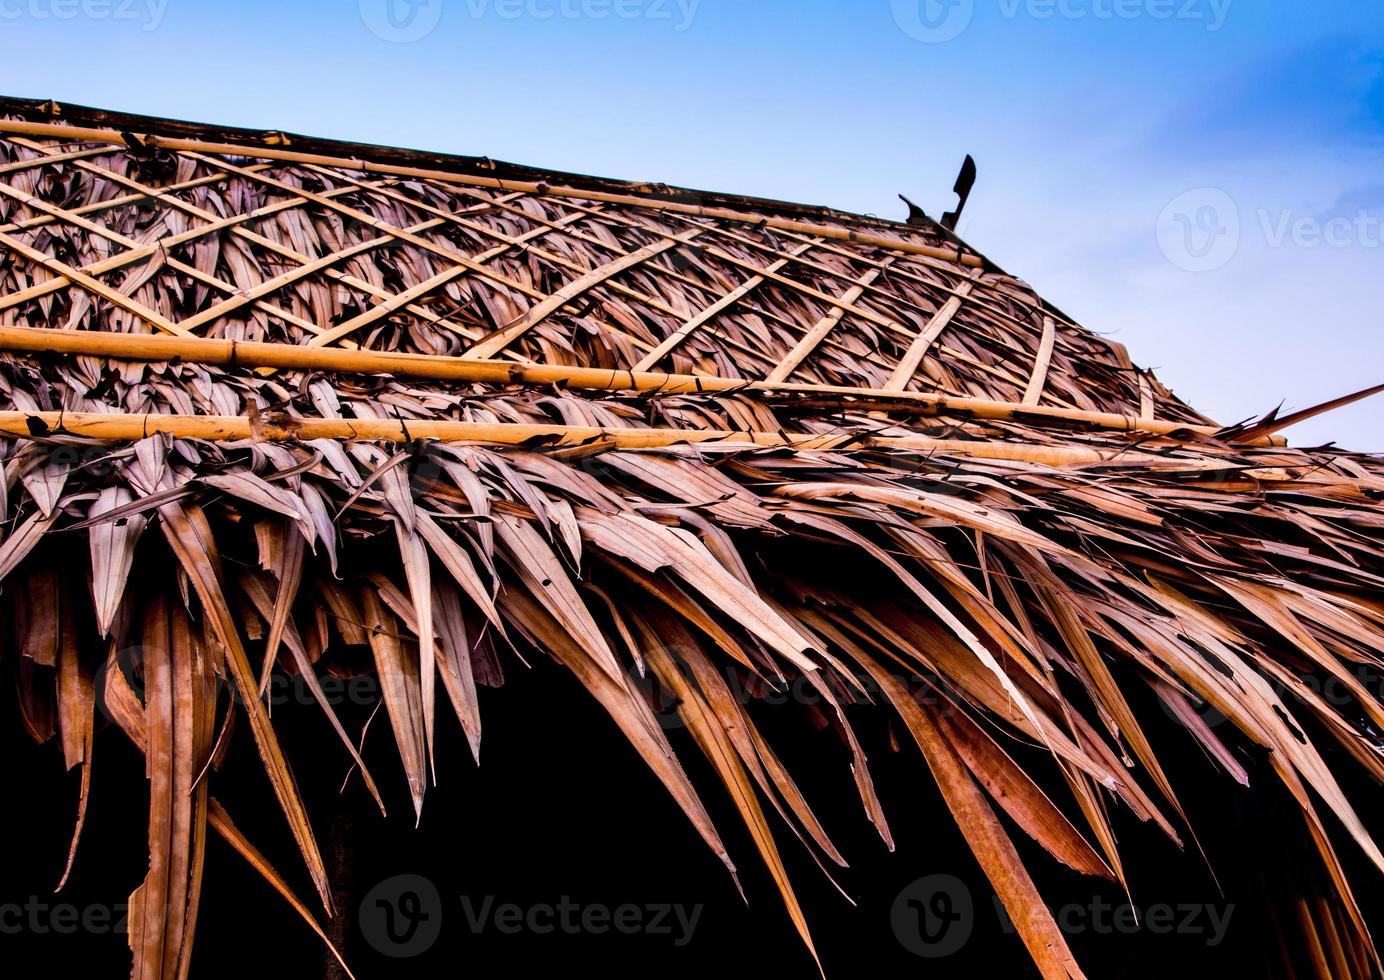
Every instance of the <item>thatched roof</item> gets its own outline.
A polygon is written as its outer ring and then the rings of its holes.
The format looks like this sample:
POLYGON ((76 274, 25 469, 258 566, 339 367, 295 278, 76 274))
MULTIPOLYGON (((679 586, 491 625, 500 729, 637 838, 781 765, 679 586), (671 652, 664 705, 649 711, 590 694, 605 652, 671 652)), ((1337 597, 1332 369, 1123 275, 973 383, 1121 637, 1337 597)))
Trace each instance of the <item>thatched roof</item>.
MULTIPOLYGON (((269 867, 233 824, 236 800, 215 798, 227 726, 247 725, 322 905, 333 911, 321 848, 260 696, 272 672, 343 671, 342 649, 369 646, 415 810, 424 808, 438 711, 455 712, 476 754, 483 738, 476 691, 544 655, 569 668, 606 710, 726 867, 735 868, 701 800, 729 792, 809 949, 812 928, 785 873, 780 845, 846 864, 737 693, 808 684, 822 703, 800 709, 841 736, 865 819, 893 844, 852 719, 890 712, 907 731, 1044 977, 1082 975, 1011 838, 1027 834, 1063 865, 1127 885, 1109 811, 1122 807, 1179 844, 1190 842, 1177 773, 1166 772, 1133 704, 1155 694, 1221 771, 1195 792, 1277 779, 1298 803, 1333 903, 1289 908, 1287 954, 1309 975, 1370 975, 1378 959, 1334 848, 1346 839, 1384 870, 1384 856, 1336 780, 1345 765, 1384 780, 1384 702, 1360 679, 1384 654, 1384 460, 1340 451, 1285 447, 1275 419, 1224 429, 1186 406, 1116 344, 1081 327, 934 223, 903 225, 818 208, 528 170, 513 165, 0 100, 0 517, 0 578, 11 623, 5 647, 32 737, 58 740, 68 767, 84 766, 107 718, 148 754, 150 874, 132 899, 135 977, 187 975, 208 828, 226 839, 284 894, 299 870, 269 867), (673 746, 704 753, 723 785, 692 785, 673 746), (692 739, 670 742, 654 711, 675 710, 692 739), (1350 696, 1328 700, 1309 677, 1336 678, 1350 696), (1035 757, 1005 750, 1012 739, 1044 747, 1035 757), (1038 787, 1055 776, 1069 792, 1052 798, 1038 787)), ((356 762, 372 793, 398 773, 369 771, 333 714, 342 772, 356 762)))

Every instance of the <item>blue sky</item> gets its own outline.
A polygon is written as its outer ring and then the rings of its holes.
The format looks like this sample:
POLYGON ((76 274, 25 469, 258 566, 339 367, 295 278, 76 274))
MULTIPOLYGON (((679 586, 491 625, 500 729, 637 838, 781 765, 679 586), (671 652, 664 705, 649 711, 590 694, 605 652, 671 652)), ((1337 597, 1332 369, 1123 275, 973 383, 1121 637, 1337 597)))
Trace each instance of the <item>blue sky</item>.
MULTIPOLYGON (((1221 422, 1249 418, 1282 403, 1294 409, 1384 381, 1384 4, 1378 0, 1292 3, 1281 0, 456 0, 329 0, 309 4, 176 0, 0 0, 0 91, 138 112, 473 154, 582 172, 790 199, 901 218, 900 191, 940 215, 961 159, 969 151, 980 163, 980 179, 960 231, 979 248, 1090 328, 1115 336, 1185 398, 1221 422)), ((1290 431, 1293 440, 1384 452, 1384 395, 1290 431)))

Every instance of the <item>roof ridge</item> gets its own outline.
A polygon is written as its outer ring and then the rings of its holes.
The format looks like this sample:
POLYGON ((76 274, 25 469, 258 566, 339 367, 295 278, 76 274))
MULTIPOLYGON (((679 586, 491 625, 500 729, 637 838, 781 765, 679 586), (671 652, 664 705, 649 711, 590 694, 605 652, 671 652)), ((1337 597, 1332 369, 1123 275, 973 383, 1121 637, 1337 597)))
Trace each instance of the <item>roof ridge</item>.
POLYGON ((891 230, 935 234, 975 255, 983 254, 929 216, 926 226, 822 205, 672 185, 666 183, 597 176, 467 155, 314 136, 280 130, 224 125, 110 110, 80 104, 0 95, 0 115, 19 115, 31 121, 59 119, 117 132, 132 132, 176 138, 204 138, 262 149, 289 148, 358 160, 421 164, 466 175, 534 181, 561 181, 570 186, 583 189, 616 190, 633 195, 676 202, 690 198, 788 214, 824 216, 848 224, 862 224, 891 230))

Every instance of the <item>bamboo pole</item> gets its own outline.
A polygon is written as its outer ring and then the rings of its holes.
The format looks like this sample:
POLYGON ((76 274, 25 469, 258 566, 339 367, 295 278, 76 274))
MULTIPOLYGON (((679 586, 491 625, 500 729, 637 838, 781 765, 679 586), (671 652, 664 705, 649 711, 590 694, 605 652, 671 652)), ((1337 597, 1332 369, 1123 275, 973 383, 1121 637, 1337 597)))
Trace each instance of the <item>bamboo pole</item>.
MULTIPOLYGON (((1036 358, 1034 368, 1022 400, 1025 405, 1037 405, 1041 400, 1047 379, 1055 344, 1056 328, 1054 320, 1050 317, 1045 317, 1043 332, 1036 358)), ((1143 414, 1141 397, 1141 418, 1143 414)))
POLYGON ((793 349, 773 370, 766 378, 767 382, 775 383, 787 380, 802 362, 815 351, 821 343, 836 327, 845 316, 845 304, 853 304, 862 297, 866 290, 883 272, 884 268, 877 268, 869 271, 847 290, 840 298, 842 306, 836 306, 823 317, 804 335, 793 349))
MULTIPOLYGON (((647 371, 652 369, 667 355, 682 344, 690 336, 722 312, 728 309, 747 296, 766 281, 765 276, 755 275, 749 277, 733 290, 720 298, 691 318, 686 320, 651 351, 634 367, 635 371, 647 371)), ((789 265, 791 259, 806 253, 814 245, 805 244, 767 267, 768 272, 777 272, 789 265)))
MULTIPOLYGON (((649 208, 767 227, 932 257, 976 268, 983 267, 984 261, 980 256, 954 249, 925 245, 887 236, 725 208, 713 208, 647 197, 461 174, 449 171, 390 164, 268 147, 140 135, 143 145, 178 152, 197 152, 232 155, 345 168, 364 172, 433 180, 629 206, 649 208)), ((128 145, 124 135, 112 130, 19 120, 0 120, 0 132, 128 145)))
POLYGON ((949 454, 1057 466, 1126 462, 1166 466, 1198 466, 1197 462, 1117 450, 1102 451, 1087 447, 1055 447, 993 441, 947 440, 921 436, 876 436, 847 433, 825 434, 790 434, 776 432, 656 428, 610 428, 545 424, 497 423, 427 420, 304 418, 275 415, 262 417, 258 422, 248 417, 201 415, 0 411, 0 435, 33 439, 65 435, 111 441, 134 441, 162 433, 181 438, 226 442, 249 441, 295 442, 322 439, 407 442, 421 439, 551 449, 584 447, 641 450, 690 444, 831 451, 866 448, 949 454))
POLYGON ((598 267, 566 285, 540 302, 510 324, 488 336, 467 350, 467 356, 475 358, 490 358, 499 353, 512 342, 572 301, 607 280, 675 247, 679 243, 672 240, 663 240, 644 247, 598 267))
POLYGON ((190 336, 188 332, 169 321, 161 315, 136 302, 110 286, 6 234, 0 233, 0 245, 21 255, 69 283, 78 287, 92 295, 99 297, 167 333, 178 333, 190 336))
POLYGON ((0 350, 99 356, 132 361, 166 361, 178 359, 199 364, 384 375, 422 379, 490 384, 556 385, 589 390, 654 392, 666 394, 707 394, 737 392, 828 397, 865 408, 874 406, 913 413, 1029 423, 1058 422, 1165 436, 1184 431, 1213 435, 1218 427, 1097 412, 926 393, 794 383, 772 383, 714 377, 492 361, 433 355, 299 346, 289 344, 0 326, 0 350))
POLYGON ((962 284, 937 312, 912 342, 884 387, 891 391, 903 391, 912 380, 929 349, 960 310, 964 301, 973 291, 975 280, 971 279, 962 284))
MULTIPOLYGON (((148 186, 128 176, 78 159, 73 165, 100 178, 134 190, 134 194, 71 210, 73 214, 122 205, 131 201, 152 199, 209 223, 157 241, 149 250, 169 249, 175 244, 209 235, 224 227, 232 234, 300 264, 310 262, 311 258, 273 239, 261 235, 242 225, 306 203, 306 199, 296 196, 280 200, 250 213, 225 218, 199 208, 173 193, 226 178, 226 172, 220 171, 196 180, 156 188, 148 186)), ((389 297, 394 294, 367 281, 329 267, 323 271, 327 277, 374 296, 389 297)), ((416 304, 407 309, 416 316, 468 339, 473 339, 472 333, 416 304)), ((259 306, 296 324, 301 319, 261 299, 259 306)), ((27 140, 14 140, 18 144, 46 154, 47 148, 27 140)), ((139 256, 126 252, 108 261, 120 260, 122 265, 136 260, 139 256)), ((325 192, 323 196, 333 196, 351 192, 347 187, 325 192)), ((244 169, 253 174, 267 168, 267 164, 256 164, 244 169)), ((302 320, 308 332, 321 333, 323 328, 302 320)), ((11 302, 18 293, 0 298, 0 308, 11 302)), ((346 339, 341 345, 353 347, 358 345, 346 339)), ((27 227, 33 222, 22 222, 15 227, 27 227)), ((58 155, 50 154, 46 159, 54 160, 58 155)))

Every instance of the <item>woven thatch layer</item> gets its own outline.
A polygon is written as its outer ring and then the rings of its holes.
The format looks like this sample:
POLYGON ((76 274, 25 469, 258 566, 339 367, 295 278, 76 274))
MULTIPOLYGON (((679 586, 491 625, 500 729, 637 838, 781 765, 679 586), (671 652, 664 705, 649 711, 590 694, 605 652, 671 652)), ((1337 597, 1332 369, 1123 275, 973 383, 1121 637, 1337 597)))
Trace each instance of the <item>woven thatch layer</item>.
MULTIPOLYGON (((476 691, 538 654, 568 666, 603 706, 729 868, 718 833, 653 712, 671 703, 735 801, 806 943, 810 932, 777 852, 784 821, 814 854, 845 864, 736 693, 806 683, 823 698, 821 717, 847 745, 866 818, 893 843, 850 720, 868 704, 901 718, 1044 976, 1081 975, 1009 837, 1021 831, 1071 869, 1124 882, 1107 806, 1122 805, 1178 843, 1187 838, 1176 774, 1166 773, 1131 706, 1130 685, 1150 687, 1231 782, 1278 779, 1298 801, 1341 912, 1307 911, 1302 942, 1368 976, 1376 954, 1332 848, 1342 832, 1384 869, 1384 858, 1332 773, 1348 763, 1384 780, 1384 703, 1359 678, 1384 652, 1384 462, 1347 453, 1236 445, 1199 433, 1141 437, 1038 420, 899 417, 731 395, 602 392, 25 353, 0 360, 0 407, 24 413, 28 433, 3 437, 0 566, 22 708, 35 739, 59 738, 69 767, 89 760, 97 702, 150 757, 150 866, 131 931, 138 977, 178 977, 187 971, 207 827, 259 862, 214 796, 225 725, 248 725, 323 903, 330 893, 315 835, 258 692, 276 668, 313 678, 349 646, 369 646, 415 808, 423 807, 437 710, 455 711, 476 752, 483 732, 476 691), (517 437, 512 444, 293 438, 294 417, 588 426, 625 432, 661 428, 845 436, 832 448, 766 448, 728 440, 634 451, 612 438, 517 437), (249 417, 249 439, 88 439, 62 424, 62 411, 249 417), (1043 746, 1069 797, 1051 800, 1002 746, 1004 734, 1043 746), (1047 465, 1032 449, 1092 450, 1073 465, 1047 465), (1351 696, 1329 703, 1304 678, 1335 677, 1351 696), (939 453, 888 441, 898 436, 948 439, 939 453), (1210 727, 1197 708, 1210 705, 1229 723, 1210 727)), ((5 133, 0 123, 0 325, 132 334, 163 333, 438 354, 474 353, 526 362, 658 370, 759 380, 802 353, 788 379, 856 388, 919 390, 1204 424, 1115 346, 1063 320, 1022 283, 990 267, 669 210, 658 203, 619 204, 321 165, 158 148, 145 134, 94 139, 5 133)), ((380 795, 350 733, 337 724, 339 759, 380 795)), ((940 232, 891 227, 899 242, 950 248, 940 232)))

